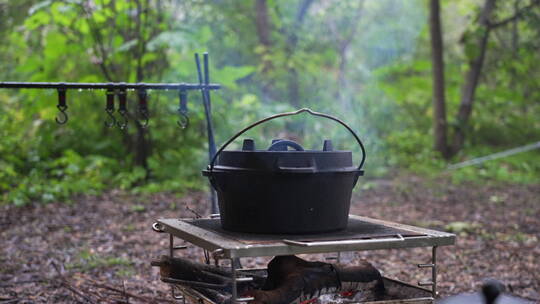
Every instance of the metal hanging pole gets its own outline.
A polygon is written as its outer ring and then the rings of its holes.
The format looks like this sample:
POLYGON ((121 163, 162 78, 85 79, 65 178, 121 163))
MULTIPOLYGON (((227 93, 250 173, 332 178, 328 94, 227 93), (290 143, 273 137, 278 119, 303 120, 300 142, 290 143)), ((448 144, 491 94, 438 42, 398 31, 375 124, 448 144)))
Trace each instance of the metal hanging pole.
POLYGON ((216 90, 220 88, 220 84, 201 83, 197 84, 185 83, 109 83, 86 83, 44 82, 0 82, 0 88, 10 88, 33 89, 90 89, 88 90, 97 89, 110 89, 114 90, 119 89, 140 89, 163 90, 216 90))
MULTIPOLYGON (((214 138, 211 111, 211 107, 210 90, 204 89, 206 96, 207 105, 208 109, 208 115, 207 117, 209 130, 208 134, 209 152, 209 159, 214 157, 216 153, 216 147, 214 138)), ((209 57, 207 52, 203 53, 204 67, 204 71, 205 81, 204 83, 205 87, 209 85, 210 80, 209 71, 209 57)), ((211 194, 212 210, 212 214, 219 213, 219 206, 218 208, 216 193, 213 188, 210 188, 211 194)))
MULTIPOLYGON (((138 90, 140 99, 139 110, 143 120, 143 127, 147 125, 148 117, 146 94, 147 90, 176 90, 180 91, 180 113, 184 120, 178 123, 181 127, 185 128, 188 122, 187 115, 187 91, 192 90, 200 90, 202 97, 205 113, 207 127, 208 141, 208 149, 209 161, 211 161, 216 152, 216 148, 212 124, 210 91, 220 89, 221 85, 210 83, 208 53, 204 52, 204 77, 201 69, 199 57, 197 53, 195 54, 199 83, 128 83, 124 82, 114 83, 83 83, 61 82, 0 82, 0 88, 13 89, 55 89, 59 90, 59 103, 58 107, 62 115, 60 121, 57 117, 56 121, 61 124, 67 122, 68 117, 66 112, 67 108, 65 98, 67 89, 90 90, 107 90, 107 105, 106 110, 112 121, 104 122, 111 128, 115 123, 123 129, 127 126, 127 111, 125 99, 125 95, 128 90, 138 90), (114 109, 114 95, 116 91, 119 96, 119 108, 118 112, 124 119, 122 123, 118 122, 113 115, 114 109)), ((211 190, 212 213, 215 214, 219 212, 215 191, 211 190)))

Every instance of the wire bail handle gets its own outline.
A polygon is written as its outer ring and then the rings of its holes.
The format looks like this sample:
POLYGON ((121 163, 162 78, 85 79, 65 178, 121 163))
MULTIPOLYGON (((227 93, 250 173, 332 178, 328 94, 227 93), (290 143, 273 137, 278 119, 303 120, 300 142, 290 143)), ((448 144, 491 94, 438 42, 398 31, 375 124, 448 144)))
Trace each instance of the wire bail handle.
POLYGON ((329 119, 339 123, 349 131, 353 136, 359 145, 361 149, 362 153, 362 158, 357 170, 361 171, 365 161, 366 157, 366 153, 365 148, 363 144, 360 139, 351 127, 341 120, 333 116, 326 114, 318 112, 313 111, 308 108, 303 108, 296 111, 282 113, 267 117, 252 124, 246 127, 237 133, 228 140, 220 148, 215 154, 207 168, 211 174, 215 165, 215 162, 220 153, 231 143, 241 135, 256 126, 271 120, 282 117, 287 116, 291 116, 306 112, 312 115, 321 117, 329 119))

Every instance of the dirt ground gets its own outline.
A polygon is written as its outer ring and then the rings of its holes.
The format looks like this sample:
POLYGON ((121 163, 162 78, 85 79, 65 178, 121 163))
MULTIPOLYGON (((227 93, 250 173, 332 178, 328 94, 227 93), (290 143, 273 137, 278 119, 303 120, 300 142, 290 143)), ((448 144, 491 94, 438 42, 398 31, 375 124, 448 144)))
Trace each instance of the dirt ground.
MULTIPOLYGON (((101 196, 86 196, 74 198, 73 203, 37 204, 20 208, 9 206, 0 206, 0 303, 157 303, 172 302, 168 286, 160 282, 158 271, 148 265, 152 259, 166 253, 168 236, 153 232, 150 228, 154 220, 161 217, 194 217, 196 213, 207 215, 206 193, 192 193, 181 198, 167 193, 145 197, 113 191, 101 196)), ((463 292, 476 291, 485 278, 496 278, 502 281, 511 293, 540 303, 540 186, 463 184, 454 185, 445 180, 425 180, 407 177, 365 183, 355 196, 350 213, 442 230, 452 230, 458 235, 457 245, 439 248, 439 289, 441 297, 463 292)), ((342 257, 352 263, 359 257, 367 259, 387 276, 416 284, 418 280, 430 279, 430 270, 419 270, 415 264, 430 262, 431 251, 426 248, 400 250, 385 250, 346 254, 342 257)), ((202 262, 202 255, 198 248, 191 247, 177 253, 202 262)), ((266 259, 244 261, 247 265, 265 264, 266 259)))

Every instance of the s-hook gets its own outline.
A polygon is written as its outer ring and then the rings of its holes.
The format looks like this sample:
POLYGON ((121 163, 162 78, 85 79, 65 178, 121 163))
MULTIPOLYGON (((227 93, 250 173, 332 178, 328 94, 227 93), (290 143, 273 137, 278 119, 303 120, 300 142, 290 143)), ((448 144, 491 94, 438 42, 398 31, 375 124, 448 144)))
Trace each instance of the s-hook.
POLYGON ((58 102, 57 107, 60 112, 61 116, 61 120, 57 117, 56 116, 55 121, 59 124, 65 124, 68 120, 69 118, 66 112, 66 111, 68 107, 66 103, 66 89, 64 88, 58 88, 58 102))
POLYGON ((113 114, 115 110, 114 100, 115 96, 115 94, 114 89, 107 89, 106 96, 106 107, 105 109, 107 114, 111 119, 109 122, 105 121, 105 125, 110 128, 117 124, 116 118, 113 114))
POLYGON ((179 117, 180 118, 177 122, 178 125, 183 129, 187 128, 189 124, 189 118, 187 114, 188 113, 187 102, 187 91, 183 90, 179 90, 179 107, 177 111, 178 111, 179 117))
POLYGON ((139 104, 138 112, 139 112, 140 117, 142 117, 141 126, 142 128, 146 128, 148 126, 149 116, 148 108, 147 103, 147 93, 146 89, 143 88, 138 90, 139 104))
POLYGON ((128 122, 128 118, 127 103, 127 92, 125 88, 118 90, 119 105, 118 112, 122 117, 124 122, 117 122, 118 127, 123 130, 127 127, 128 122))

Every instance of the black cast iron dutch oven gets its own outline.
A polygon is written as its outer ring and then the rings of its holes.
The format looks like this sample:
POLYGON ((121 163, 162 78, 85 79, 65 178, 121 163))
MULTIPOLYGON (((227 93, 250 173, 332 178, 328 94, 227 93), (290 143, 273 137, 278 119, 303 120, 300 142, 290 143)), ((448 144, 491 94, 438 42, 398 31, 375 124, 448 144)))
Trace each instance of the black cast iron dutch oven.
POLYGON ((218 195, 221 223, 223 229, 238 232, 279 234, 296 234, 329 232, 343 229, 347 226, 351 195, 359 176, 363 175, 362 167, 366 157, 364 146, 356 134, 347 124, 335 117, 304 108, 297 111, 278 114, 261 120, 245 128, 229 139, 217 152, 203 175, 207 176, 218 195), (325 141, 323 151, 305 150, 295 142, 287 140, 275 140, 267 150, 256 150, 254 142, 248 139, 244 141, 243 149, 238 151, 223 151, 227 146, 246 131, 262 123, 281 117, 295 115, 303 112, 335 121, 343 126, 354 136, 362 151, 362 157, 359 167, 352 165, 352 151, 333 151, 330 141, 325 141))

